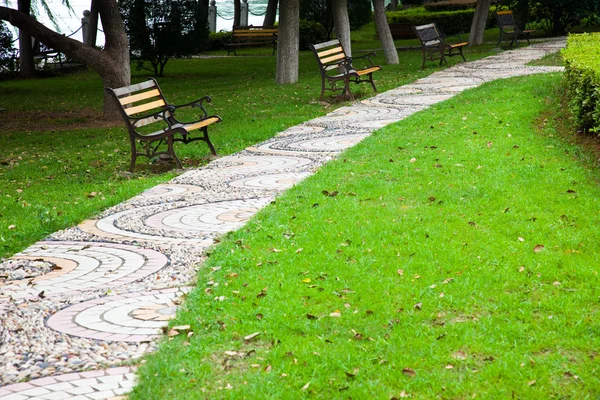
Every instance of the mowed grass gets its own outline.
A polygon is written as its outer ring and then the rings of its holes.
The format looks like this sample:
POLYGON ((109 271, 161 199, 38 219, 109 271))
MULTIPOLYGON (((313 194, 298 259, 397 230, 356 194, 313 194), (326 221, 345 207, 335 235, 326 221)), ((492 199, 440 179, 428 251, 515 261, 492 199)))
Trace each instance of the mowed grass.
POLYGON ((140 381, 129 399, 268 398, 455 398, 597 398, 600 393, 599 314, 599 174, 595 159, 558 135, 557 126, 564 123, 560 108, 561 75, 553 74, 497 81, 465 93, 373 134, 263 209, 245 227, 224 237, 200 271, 196 289, 190 294, 170 326, 190 324, 192 337, 185 330, 171 339, 164 339, 157 354, 149 355, 138 371, 140 381))
MULTIPOLYGON (((80 72, 66 76, 44 79, 5 81, 0 83, 0 107, 8 108, 1 120, 0 185, 0 257, 10 256, 55 231, 71 226, 174 176, 173 166, 152 164, 142 157, 138 158, 135 175, 128 174, 130 146, 126 131, 120 119, 111 124, 100 123, 103 96, 101 80, 92 72, 80 72)), ((276 56, 248 57, 243 49, 238 57, 173 60, 167 65, 166 76, 158 80, 169 102, 181 105, 208 94, 213 98, 209 111, 222 117, 224 122, 210 129, 210 135, 220 156, 227 155, 266 139, 289 127, 331 111, 347 102, 322 103, 318 101, 320 90, 320 79, 314 55, 302 51, 300 58, 299 83, 291 85, 276 85, 275 80, 276 56)), ((379 90, 384 91, 413 81, 441 69, 436 63, 429 63, 426 69, 420 71, 421 55, 419 50, 400 52, 400 65, 386 66, 375 78, 379 90)), ((210 152, 205 144, 197 142, 188 146, 176 145, 176 151, 186 168, 202 165, 210 161, 210 152)), ((353 85, 352 89, 358 100, 374 95, 369 84, 353 85)), ((468 60, 474 60, 491 54, 491 46, 469 49, 468 60)), ((147 71, 133 71, 132 83, 148 79, 147 71)), ((376 47, 378 42, 371 39, 359 41, 356 45, 376 47)), ((373 61, 385 64, 380 53, 373 61)), ((260 52, 266 49, 247 49, 260 52)), ((451 65, 459 61, 453 58, 451 65)))

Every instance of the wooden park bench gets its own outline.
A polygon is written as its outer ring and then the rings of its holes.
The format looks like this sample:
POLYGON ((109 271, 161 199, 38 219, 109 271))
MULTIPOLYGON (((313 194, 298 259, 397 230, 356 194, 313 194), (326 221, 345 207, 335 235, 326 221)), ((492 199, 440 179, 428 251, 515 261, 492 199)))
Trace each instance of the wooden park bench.
POLYGON ((175 161, 178 168, 182 168, 181 162, 174 152, 173 142, 181 142, 185 144, 199 140, 205 141, 208 145, 212 154, 216 156, 216 151, 208 136, 207 127, 222 120, 219 116, 209 116, 202 103, 211 103, 211 97, 207 96, 187 104, 181 105, 172 105, 167 102, 156 80, 152 78, 147 81, 129 86, 115 89, 106 89, 113 97, 120 106, 120 111, 128 130, 131 144, 131 155, 130 172, 134 171, 137 156, 144 156, 150 158, 162 155, 167 155, 175 161), (200 109, 202 114, 198 120, 191 122, 181 122, 175 115, 176 111, 183 107, 196 107, 200 109), (203 132, 203 137, 191 137, 191 131, 199 130, 203 132), (159 151, 159 147, 166 142, 167 150, 159 151), (152 129, 148 129, 148 125, 152 125, 152 129), (160 130, 153 130, 160 127, 160 130))
POLYGON ((389 24, 390 31, 394 40, 401 39, 412 39, 416 38, 414 31, 412 29, 412 25, 407 23, 399 23, 397 24, 389 24))
POLYGON ((509 35, 513 37, 510 44, 511 48, 515 41, 517 46, 519 45, 519 37, 524 37, 527 41, 528 44, 530 44, 529 39, 531 33, 536 32, 533 30, 521 29, 519 21, 515 21, 514 17, 513 12, 509 10, 509 11, 496 11, 496 17, 500 31, 500 34, 497 46, 499 47, 502 41, 504 35, 509 35))
POLYGON ((232 42, 228 46, 228 56, 232 50, 235 56, 236 54, 237 56, 236 49, 243 46, 258 46, 273 45, 273 54, 275 54, 277 46, 278 30, 277 26, 254 26, 233 26, 232 35, 232 42))
POLYGON ((463 52, 463 47, 469 45, 469 41, 463 41, 460 35, 456 35, 459 41, 457 44, 446 44, 444 41, 445 35, 443 35, 437 27, 435 23, 418 26, 413 26, 413 30, 420 41, 422 50, 423 60, 421 68, 424 68, 426 60, 434 61, 439 58, 440 60, 440 66, 444 61, 447 65, 446 57, 452 57, 458 55, 466 62, 463 52))
POLYGON ((324 95, 326 90, 334 91, 343 91, 343 95, 351 99, 353 98, 349 88, 349 83, 352 82, 356 83, 369 82, 376 93, 377 91, 372 74, 382 69, 380 65, 373 65, 371 58, 377 53, 372 52, 363 56, 357 57, 348 57, 339 39, 335 39, 330 41, 310 46, 316 57, 320 70, 322 83, 322 87, 320 99, 324 101, 324 95), (368 66, 362 69, 358 69, 353 66, 353 61, 358 59, 364 59, 368 61, 368 66), (337 87, 338 82, 342 82, 344 87, 337 87), (329 87, 325 87, 328 83, 329 87))

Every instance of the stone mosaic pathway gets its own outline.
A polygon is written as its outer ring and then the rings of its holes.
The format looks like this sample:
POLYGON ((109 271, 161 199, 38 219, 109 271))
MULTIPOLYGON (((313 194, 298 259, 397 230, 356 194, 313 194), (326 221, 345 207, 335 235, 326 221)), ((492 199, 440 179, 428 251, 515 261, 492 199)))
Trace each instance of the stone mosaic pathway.
POLYGON ((308 176, 345 149, 356 144, 376 129, 397 121, 466 90, 495 79, 562 70, 555 67, 527 67, 525 63, 565 47, 564 38, 501 53, 481 60, 461 64, 291 128, 268 140, 234 155, 223 157, 201 169, 188 171, 166 184, 159 185, 103 213, 97 219, 85 221, 76 227, 58 232, 9 259, 11 269, 27 272, 10 274, 11 280, 0 281, 0 400, 43 399, 115 399, 129 391, 134 382, 134 367, 109 368, 135 359, 155 349, 156 341, 188 291, 207 248, 222 234, 240 227, 259 210, 270 203, 275 196, 308 176))

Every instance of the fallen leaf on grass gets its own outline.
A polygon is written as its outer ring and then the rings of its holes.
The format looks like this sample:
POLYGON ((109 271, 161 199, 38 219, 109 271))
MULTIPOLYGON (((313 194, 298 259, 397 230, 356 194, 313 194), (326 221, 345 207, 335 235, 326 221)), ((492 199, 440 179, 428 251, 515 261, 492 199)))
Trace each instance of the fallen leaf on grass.
POLYGON ((542 251, 543 249, 544 251, 545 246, 540 244, 539 244, 535 246, 534 245, 533 251, 536 253, 538 253, 542 251))
POLYGON ((404 273, 405 272, 401 269, 398 269, 397 271, 398 275, 402 276, 404 273))
POLYGON ((518 237, 518 241, 523 242, 525 241, 525 239, 521 237, 518 237))
POLYGON ((451 354, 452 359, 463 360, 467 359, 467 355, 464 351, 460 350, 451 354))
POLYGON ((261 292, 258 293, 256 297, 259 298, 265 297, 267 294, 267 288, 265 288, 267 287, 263 288, 261 292))
POLYGON ((303 391, 307 389, 308 389, 309 385, 310 387, 310 382, 306 383, 301 389, 301 391, 303 391))
POLYGON ((421 310, 422 308, 422 302, 419 302, 415 304, 414 307, 417 310, 421 310))
POLYGON ((10 230, 14 230, 16 227, 16 225, 12 224, 14 225, 9 225, 8 228, 10 230))
POLYGON ((527 382, 528 386, 534 386, 536 384, 536 380, 531 380, 533 381, 529 381, 528 384, 527 382))
POLYGON ((406 367, 408 368, 403 368, 402 373, 407 376, 413 377, 416 376, 416 372, 411 368, 406 367))
POLYGON ((262 320, 263 318, 263 314, 259 313, 255 315, 257 316, 256 317, 258 320, 262 320))
POLYGON ((260 335, 260 332, 256 332, 254 333, 253 333, 244 337, 245 342, 246 341, 249 341, 255 338, 260 335))
POLYGON ((411 163, 413 163, 417 161, 417 159, 416 158, 412 158, 408 161, 411 163))
POLYGON ((341 313, 339 312, 334 312, 329 315, 331 317, 337 318, 341 317, 341 313))
POLYGON ((455 367, 451 364, 449 364, 445 366, 446 367, 444 368, 449 370, 454 368, 455 367))
POLYGON ((306 317, 310 320, 314 320, 318 318, 314 315, 310 314, 306 314, 306 317))

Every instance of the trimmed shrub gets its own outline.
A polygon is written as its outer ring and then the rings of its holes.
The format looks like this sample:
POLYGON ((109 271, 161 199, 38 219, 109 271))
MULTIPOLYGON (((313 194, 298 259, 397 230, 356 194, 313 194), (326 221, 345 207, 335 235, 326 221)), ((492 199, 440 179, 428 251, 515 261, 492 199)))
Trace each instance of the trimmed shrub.
POLYGON ((476 0, 445 0, 437 2, 429 3, 425 3, 424 6, 425 10, 432 12, 452 11, 461 10, 471 9, 475 8, 476 4, 476 0))
POLYGON ((565 62, 565 82, 567 86, 567 92, 569 99, 569 106, 578 126, 584 130, 599 133, 600 129, 600 33, 586 33, 575 35, 569 35, 566 48, 562 52, 565 62))
POLYGON ((315 21, 301 20, 299 22, 299 44, 300 50, 310 50, 309 45, 323 42, 327 40, 328 36, 327 32, 321 23, 315 21))
POLYGON ((10 77, 17 70, 16 51, 13 45, 13 37, 11 32, 4 23, 4 22, 0 20, 0 76, 10 77))
POLYGON ((396 24, 400 23, 405 24, 418 25, 422 25, 435 22, 440 30, 445 34, 449 35, 469 32, 474 14, 474 10, 464 10, 440 12, 428 12, 423 8, 413 8, 408 10, 392 12, 387 13, 389 23, 396 24))
POLYGON ((226 45, 232 42, 232 32, 211 32, 209 36, 210 44, 209 46, 210 50, 221 50, 226 48, 226 45))

